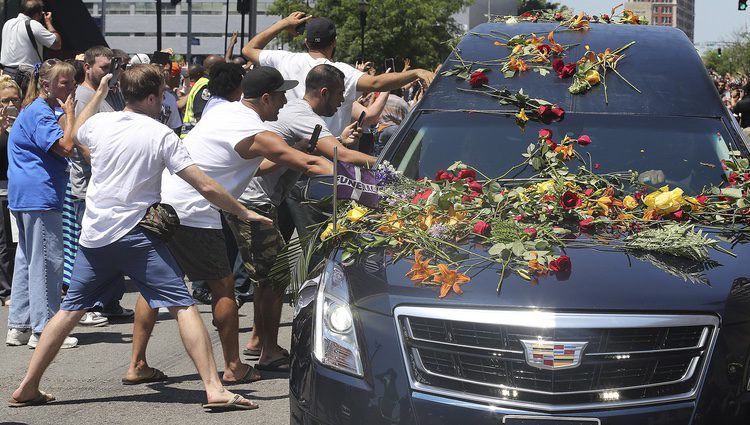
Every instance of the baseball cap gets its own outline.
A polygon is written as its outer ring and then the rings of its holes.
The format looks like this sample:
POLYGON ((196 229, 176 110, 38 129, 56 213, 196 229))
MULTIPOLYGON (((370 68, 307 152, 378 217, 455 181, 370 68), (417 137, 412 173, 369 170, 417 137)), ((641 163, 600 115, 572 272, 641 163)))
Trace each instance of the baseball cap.
POLYGON ((144 53, 137 53, 132 56, 130 62, 131 65, 142 64, 149 64, 151 63, 150 59, 148 55, 144 53))
POLYGON ((330 19, 325 17, 314 17, 306 23, 306 39, 308 43, 314 45, 327 44, 336 37, 336 30, 334 22, 330 19))
POLYGON ((251 99, 261 97, 263 94, 273 92, 282 92, 295 87, 299 84, 297 80, 285 80, 279 71, 272 67, 262 66, 253 69, 245 74, 241 84, 244 98, 251 99))

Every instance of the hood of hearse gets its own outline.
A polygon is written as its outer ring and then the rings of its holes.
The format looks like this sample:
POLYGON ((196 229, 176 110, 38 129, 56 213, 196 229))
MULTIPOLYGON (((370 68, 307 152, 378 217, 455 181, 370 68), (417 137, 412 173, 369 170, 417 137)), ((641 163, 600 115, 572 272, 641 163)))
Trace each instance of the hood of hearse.
MULTIPOLYGON (((349 283, 352 302, 356 307, 388 315, 399 305, 427 305, 447 307, 476 308, 533 309, 561 311, 680 313, 708 313, 720 315, 725 323, 750 320, 750 241, 735 243, 721 239, 720 235, 712 234, 721 241, 721 246, 732 251, 737 257, 711 250, 712 262, 703 264, 690 260, 667 255, 588 248, 566 249, 565 254, 571 258, 572 268, 569 274, 550 274, 530 282, 511 272, 507 272, 498 292, 501 265, 487 262, 468 271, 460 270, 472 279, 461 287, 463 294, 459 295, 452 292, 444 298, 439 298, 440 286, 415 283, 405 276, 414 262, 409 258, 393 262, 384 250, 374 250, 360 255, 344 268, 349 283)), ((487 247, 476 245, 466 247, 486 254, 487 247)))

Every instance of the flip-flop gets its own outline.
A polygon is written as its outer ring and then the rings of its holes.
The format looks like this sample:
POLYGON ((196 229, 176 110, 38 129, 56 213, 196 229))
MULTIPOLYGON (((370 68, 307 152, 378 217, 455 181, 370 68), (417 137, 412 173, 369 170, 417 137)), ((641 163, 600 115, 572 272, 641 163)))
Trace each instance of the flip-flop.
POLYGON ((260 371, 289 373, 290 369, 290 361, 289 357, 281 357, 265 365, 258 363, 255 366, 256 369, 260 371))
POLYGON ((123 377, 121 381, 123 385, 136 385, 148 383, 161 382, 166 381, 169 377, 157 368, 152 368, 152 374, 146 377, 133 380, 131 380, 123 377))
POLYGON ((18 401, 12 398, 8 402, 8 407, 23 407, 41 405, 45 404, 51 401, 55 400, 55 397, 40 390, 38 394, 35 398, 25 401, 18 401))
POLYGON ((223 411, 236 410, 253 410, 258 408, 259 406, 255 403, 251 401, 252 405, 246 405, 240 404, 245 398, 238 394, 235 394, 232 399, 226 402, 220 403, 210 403, 202 404, 203 409, 209 412, 223 411))
POLYGON ((232 385, 250 383, 256 382, 262 379, 259 373, 257 377, 253 377, 254 372, 256 372, 256 369, 249 365, 246 372, 242 378, 238 380, 232 381, 227 381, 222 379, 223 385, 232 385))
MULTIPOLYGON (((260 357, 261 353, 261 350, 257 350, 245 348, 244 350, 243 348, 242 354, 249 357, 260 357)), ((282 355, 286 357, 290 357, 289 351, 285 349, 282 349, 282 355)))

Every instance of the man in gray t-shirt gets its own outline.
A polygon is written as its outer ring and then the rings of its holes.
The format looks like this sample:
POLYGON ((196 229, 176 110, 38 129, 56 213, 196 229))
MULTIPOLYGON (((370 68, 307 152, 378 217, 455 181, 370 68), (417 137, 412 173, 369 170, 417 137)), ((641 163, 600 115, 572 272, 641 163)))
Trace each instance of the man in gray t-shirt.
MULTIPOLYGON (((251 282, 256 285, 254 293, 254 326, 245 350, 249 354, 259 355, 257 370, 285 372, 289 370, 289 357, 280 347, 277 340, 282 300, 281 296, 274 290, 275 282, 271 282, 268 275, 278 253, 285 244, 280 232, 277 217, 277 209, 296 182, 301 173, 275 164, 267 173, 252 180, 240 199, 247 208, 274 220, 272 225, 243 222, 228 214, 225 217, 234 235, 251 282)), ((303 98, 290 101, 279 113, 277 121, 267 123, 270 130, 277 133, 291 146, 306 149, 315 126, 320 124, 322 128, 315 151, 330 159, 333 157, 333 148, 338 147, 338 160, 365 166, 374 164, 376 158, 347 148, 327 129, 322 117, 332 117, 344 100, 344 74, 333 65, 321 64, 311 69, 306 78, 306 90, 303 98)), ((344 130, 341 137, 347 143, 354 143, 362 132, 354 122, 344 130)))
MULTIPOLYGON (((86 193, 91 175, 91 166, 76 148, 70 159, 70 189, 72 196, 72 204, 74 217, 68 217, 72 214, 64 214, 64 233, 75 242, 71 249, 65 249, 64 256, 64 263, 72 269, 77 249, 77 243, 80 232, 80 226, 85 208, 86 193)), ((76 88, 76 117, 88 105, 94 96, 102 78, 112 71, 111 64, 113 53, 108 47, 96 46, 87 50, 84 54, 84 64, 85 78, 83 83, 76 88)), ((119 304, 122 294, 115 298, 99 312, 90 312, 84 315, 80 323, 84 325, 99 326, 106 325, 108 318, 128 318, 133 316, 133 310, 122 308, 119 304)), ((123 109, 112 105, 124 105, 118 88, 110 90, 105 100, 100 103, 98 112, 114 112, 123 109)), ((64 283, 69 285, 70 273, 64 273, 64 283)))

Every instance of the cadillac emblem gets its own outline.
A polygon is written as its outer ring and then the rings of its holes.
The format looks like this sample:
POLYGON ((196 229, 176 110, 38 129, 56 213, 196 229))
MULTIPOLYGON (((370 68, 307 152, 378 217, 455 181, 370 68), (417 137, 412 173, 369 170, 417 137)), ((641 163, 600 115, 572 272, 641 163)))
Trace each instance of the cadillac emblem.
POLYGON ((537 368, 554 370, 574 368, 580 365, 583 351, 589 342, 565 342, 538 340, 520 340, 524 347, 526 361, 529 365, 537 368))

